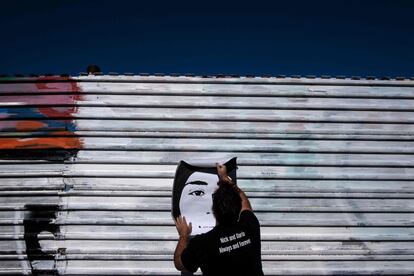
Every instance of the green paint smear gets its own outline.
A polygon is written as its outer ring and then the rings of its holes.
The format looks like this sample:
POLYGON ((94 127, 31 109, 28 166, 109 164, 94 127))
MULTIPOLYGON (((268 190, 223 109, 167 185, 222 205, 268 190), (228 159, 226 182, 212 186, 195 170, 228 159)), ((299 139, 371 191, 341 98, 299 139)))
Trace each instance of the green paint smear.
POLYGON ((0 81, 14 81, 18 79, 22 79, 20 78, 15 77, 11 77, 5 76, 7 77, 1 77, 0 75, 0 81))

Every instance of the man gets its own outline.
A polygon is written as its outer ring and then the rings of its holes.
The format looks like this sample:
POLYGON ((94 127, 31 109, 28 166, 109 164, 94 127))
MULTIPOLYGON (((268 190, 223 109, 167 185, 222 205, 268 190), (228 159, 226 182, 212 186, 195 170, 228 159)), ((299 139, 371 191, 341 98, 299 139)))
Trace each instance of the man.
POLYGON ((178 217, 176 221, 176 226, 179 236, 179 240, 174 255, 174 262, 176 269, 182 271, 195 272, 199 267, 204 275, 212 275, 216 276, 223 275, 247 275, 251 276, 258 275, 263 275, 261 260, 260 235, 260 226, 258 221, 252 210, 249 200, 243 191, 237 187, 227 174, 227 168, 223 165, 217 164, 217 168, 219 179, 218 188, 213 195, 213 213, 216 220, 216 226, 208 232, 200 235, 194 236, 189 242, 188 240, 191 233, 191 223, 187 224, 185 217, 178 217))

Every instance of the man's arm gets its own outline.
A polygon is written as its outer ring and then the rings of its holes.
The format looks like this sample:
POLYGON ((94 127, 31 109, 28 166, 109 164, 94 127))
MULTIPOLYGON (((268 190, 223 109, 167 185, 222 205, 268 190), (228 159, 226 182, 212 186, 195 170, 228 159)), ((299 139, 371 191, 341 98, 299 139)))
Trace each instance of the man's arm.
POLYGON ((176 227, 179 235, 179 239, 175 250, 174 257, 174 264, 177 270, 182 271, 187 271, 183 264, 182 265, 181 257, 182 253, 187 246, 189 236, 191 232, 191 221, 189 225, 188 226, 185 217, 183 217, 179 216, 176 220, 176 227))
POLYGON ((233 183, 239 191, 239 193, 241 200, 242 205, 241 208, 241 212, 245 210, 249 210, 249 211, 253 212, 250 202, 245 193, 233 183))
POLYGON ((232 180, 228 175, 227 173, 227 169, 225 165, 217 164, 217 169, 218 175, 221 181, 225 182, 229 185, 233 186, 239 193, 241 200, 241 212, 245 210, 253 211, 250 203, 249 200, 246 195, 232 180))

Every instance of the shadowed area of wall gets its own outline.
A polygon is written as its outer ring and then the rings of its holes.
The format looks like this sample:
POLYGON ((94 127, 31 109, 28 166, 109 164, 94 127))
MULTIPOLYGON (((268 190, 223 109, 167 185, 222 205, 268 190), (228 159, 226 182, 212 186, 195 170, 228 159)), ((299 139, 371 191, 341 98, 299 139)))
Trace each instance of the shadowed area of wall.
POLYGON ((0 261, 0 274, 119 275, 179 275, 171 261, 178 237, 171 216, 171 193, 176 166, 180 160, 207 162, 238 157, 238 184, 247 194, 261 224, 263 269, 266 275, 414 274, 414 82, 410 80, 366 80, 305 78, 217 78, 154 76, 92 76, 0 79, 0 261))

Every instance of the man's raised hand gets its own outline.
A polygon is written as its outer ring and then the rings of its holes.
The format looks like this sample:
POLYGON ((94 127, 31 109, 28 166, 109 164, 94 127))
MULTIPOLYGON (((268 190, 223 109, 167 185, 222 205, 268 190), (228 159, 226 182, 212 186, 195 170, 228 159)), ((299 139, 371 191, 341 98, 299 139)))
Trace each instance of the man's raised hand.
POLYGON ((185 218, 185 217, 180 215, 180 216, 176 218, 176 225, 177 231, 180 237, 188 238, 191 233, 192 229, 192 226, 191 221, 188 225, 185 218))
POLYGON ((227 170, 226 166, 222 164, 216 163, 217 172, 220 179, 227 180, 228 180, 227 170))

